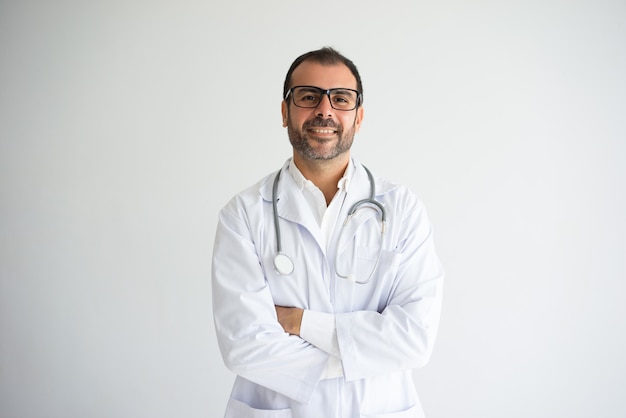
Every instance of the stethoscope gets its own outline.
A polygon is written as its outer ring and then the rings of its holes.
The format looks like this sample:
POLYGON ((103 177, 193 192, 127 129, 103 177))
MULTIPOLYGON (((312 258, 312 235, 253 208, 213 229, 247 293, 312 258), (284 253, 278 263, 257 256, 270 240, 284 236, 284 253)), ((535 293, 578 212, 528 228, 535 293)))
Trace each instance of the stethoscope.
MULTIPOLYGON (((370 282, 378 266, 382 250, 382 239, 385 231, 386 213, 384 206, 375 199, 375 183, 372 174, 367 167, 363 166, 368 176, 370 184, 370 194, 369 198, 360 200, 353 204, 348 212, 339 235, 339 241, 346 226, 357 210, 365 205, 369 207, 374 206, 380 212, 381 220, 381 244, 375 264, 373 269, 365 281, 358 281, 352 273, 343 274, 336 270, 337 275, 354 283, 365 284, 370 282)), ((292 274, 294 270, 294 263, 290 257, 282 252, 282 245, 279 221, 277 210, 277 193, 281 170, 279 170, 276 175, 273 183, 272 196, 272 202, 274 223, 276 236, 276 244, 277 252, 274 257, 273 263, 275 269, 280 275, 287 276, 292 274)), ((337 266, 337 255, 336 253, 335 266, 337 266)))

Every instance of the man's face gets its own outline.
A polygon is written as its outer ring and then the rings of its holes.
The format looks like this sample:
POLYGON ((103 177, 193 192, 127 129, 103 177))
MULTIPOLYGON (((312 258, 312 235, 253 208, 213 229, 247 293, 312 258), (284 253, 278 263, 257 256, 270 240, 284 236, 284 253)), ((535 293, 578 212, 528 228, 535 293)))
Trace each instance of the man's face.
MULTIPOLYGON (((296 155, 307 160, 330 160, 345 154, 351 147, 355 133, 359 130, 363 115, 363 107, 348 111, 337 110, 331 107, 328 96, 324 96, 319 105, 314 108, 302 108, 294 105, 291 97, 282 103, 282 109, 283 127, 287 127, 290 141, 296 155)), ((345 64, 331 65, 324 65, 311 61, 304 61, 292 72, 291 86, 315 86, 323 89, 340 88, 356 89, 356 79, 345 64)))

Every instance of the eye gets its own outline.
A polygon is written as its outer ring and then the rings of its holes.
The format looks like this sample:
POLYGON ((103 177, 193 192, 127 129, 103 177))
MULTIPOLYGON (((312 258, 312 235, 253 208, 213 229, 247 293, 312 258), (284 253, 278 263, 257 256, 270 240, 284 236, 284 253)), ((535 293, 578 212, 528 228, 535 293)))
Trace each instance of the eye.
POLYGON ((310 106, 314 107, 320 100, 320 95, 319 91, 308 88, 299 88, 294 91, 294 97, 296 104, 306 106, 310 106))
POLYGON ((304 95, 300 97, 300 100, 303 101, 317 101, 319 96, 318 96, 311 94, 307 94, 309 95, 304 95))
POLYGON ((340 108, 351 108, 355 106, 356 100, 356 95, 354 92, 346 90, 340 90, 334 91, 331 95, 333 104, 340 108))

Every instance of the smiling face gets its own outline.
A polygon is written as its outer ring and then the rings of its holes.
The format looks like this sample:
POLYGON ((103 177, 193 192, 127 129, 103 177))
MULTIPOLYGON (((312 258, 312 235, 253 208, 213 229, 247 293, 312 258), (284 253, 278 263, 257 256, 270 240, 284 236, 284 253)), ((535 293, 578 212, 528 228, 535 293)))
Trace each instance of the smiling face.
MULTIPOLYGON (((363 115, 363 108, 359 106, 355 110, 346 111, 333 109, 330 103, 329 98, 326 94, 316 108, 303 108, 295 106, 290 95, 282 104, 282 114, 283 126, 287 128, 289 138, 294 150, 294 158, 297 162, 302 159, 311 161, 316 160, 348 159, 350 150, 355 134, 359 130, 363 115)), ((356 79, 347 66, 343 64, 325 65, 312 61, 303 61, 294 71, 291 77, 291 86, 315 86, 325 90, 333 88, 343 88, 356 89, 356 79)))

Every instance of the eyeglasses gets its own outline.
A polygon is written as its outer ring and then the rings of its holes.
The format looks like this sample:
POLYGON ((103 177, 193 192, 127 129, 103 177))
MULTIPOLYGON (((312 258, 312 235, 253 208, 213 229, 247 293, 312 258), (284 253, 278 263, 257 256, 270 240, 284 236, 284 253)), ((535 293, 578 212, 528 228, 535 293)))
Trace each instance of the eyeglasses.
POLYGON ((289 89, 285 97, 285 101, 291 96, 294 104, 298 107, 305 108, 317 108, 323 99, 324 95, 328 96, 332 108, 337 110, 348 111, 353 110, 360 105, 362 101, 362 97, 361 93, 353 89, 341 88, 335 88, 326 90, 313 86, 296 86, 289 89))

